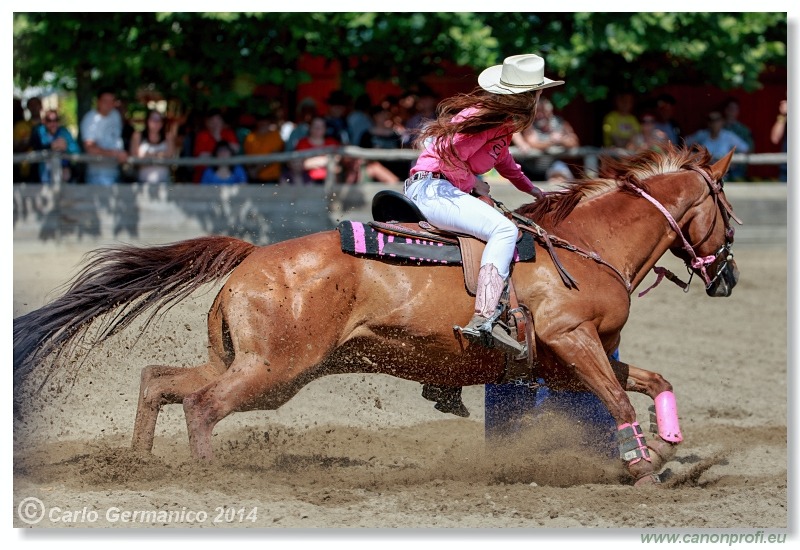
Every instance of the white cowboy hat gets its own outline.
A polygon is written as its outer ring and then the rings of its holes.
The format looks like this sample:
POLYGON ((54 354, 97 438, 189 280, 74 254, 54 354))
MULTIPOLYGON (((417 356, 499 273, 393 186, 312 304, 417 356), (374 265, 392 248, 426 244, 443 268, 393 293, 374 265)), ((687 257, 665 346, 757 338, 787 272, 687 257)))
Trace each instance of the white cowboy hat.
POLYGON ((478 82, 481 88, 487 91, 498 94, 513 94, 552 87, 564 84, 564 81, 555 81, 544 77, 544 67, 545 63, 543 58, 534 54, 524 54, 507 57, 502 64, 487 68, 479 75, 478 82))

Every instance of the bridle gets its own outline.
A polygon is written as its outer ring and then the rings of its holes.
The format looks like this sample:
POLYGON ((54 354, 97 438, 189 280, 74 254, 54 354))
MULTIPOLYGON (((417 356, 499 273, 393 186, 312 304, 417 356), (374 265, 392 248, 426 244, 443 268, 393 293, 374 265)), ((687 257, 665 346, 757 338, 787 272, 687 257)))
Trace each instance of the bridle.
POLYGON ((730 222, 731 218, 742 226, 741 220, 734 214, 733 209, 723 192, 723 182, 713 180, 705 170, 695 166, 689 166, 685 168, 694 171, 702 176, 708 187, 713 198, 715 207, 721 212, 725 229, 725 241, 715 254, 707 256, 699 256, 694 249, 707 240, 715 228, 717 220, 716 215, 705 236, 693 246, 687 240, 674 218, 661 203, 641 189, 635 186, 630 186, 634 191, 654 205, 666 218, 672 228, 682 241, 683 249, 687 252, 689 259, 686 263, 687 270, 690 274, 689 281, 685 283, 667 269, 660 267, 652 268, 658 277, 655 283, 639 294, 640 298, 660 283, 662 279, 666 277, 687 292, 694 273, 699 273, 705 284, 705 290, 709 289, 718 281, 733 258, 732 247, 734 240, 734 229, 730 222), (722 260, 712 278, 708 273, 707 267, 720 260, 722 260))

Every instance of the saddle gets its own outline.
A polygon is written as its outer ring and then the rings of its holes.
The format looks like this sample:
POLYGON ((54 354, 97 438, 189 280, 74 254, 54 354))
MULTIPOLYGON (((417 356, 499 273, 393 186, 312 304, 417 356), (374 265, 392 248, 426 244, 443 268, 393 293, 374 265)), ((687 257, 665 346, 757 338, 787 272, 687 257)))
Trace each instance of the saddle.
MULTIPOLYGON (((465 288, 471 296, 475 296, 481 258, 485 243, 473 237, 440 230, 429 223, 414 203, 403 194, 389 190, 382 190, 375 195, 372 205, 373 221, 366 224, 348 221, 339 224, 343 251, 374 257, 448 265, 461 265, 463 269, 465 288)), ((535 348, 533 322, 528 308, 520 304, 514 288, 512 275, 501 300, 505 310, 495 330, 503 331, 495 346, 506 354, 506 369, 499 383, 533 379, 533 369, 535 362, 535 348)), ((530 233, 520 231, 514 261, 524 261, 535 259, 534 239, 530 233)), ((460 332, 454 330, 461 345, 460 332)))

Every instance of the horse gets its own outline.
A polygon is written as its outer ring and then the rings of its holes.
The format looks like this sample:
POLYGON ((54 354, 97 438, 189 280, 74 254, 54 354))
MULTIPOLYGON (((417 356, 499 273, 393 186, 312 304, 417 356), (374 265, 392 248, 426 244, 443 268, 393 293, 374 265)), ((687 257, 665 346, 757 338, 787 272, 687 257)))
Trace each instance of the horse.
MULTIPOLYGON (((503 351, 457 341, 451 327, 472 315, 473 299, 466 293, 460 266, 381 261, 343 252, 336 229, 262 246, 225 236, 206 236, 164 245, 102 248, 93 252, 64 294, 45 306, 14 319, 14 381, 18 388, 46 358, 52 373, 73 344, 99 323, 98 342, 119 332, 148 310, 144 331, 159 311, 174 306, 204 284, 224 281, 208 313, 208 359, 195 367, 150 365, 143 368, 132 442, 134 450, 152 452, 156 419, 165 404, 183 404, 192 456, 205 461, 213 458, 211 436, 216 423, 236 411, 277 409, 317 377, 345 373, 382 373, 430 385, 453 387, 497 382, 506 365, 503 351)), ((705 148, 669 148, 662 151, 646 151, 630 157, 604 158, 598 179, 581 178, 512 213, 515 218, 528 221, 551 240, 536 239, 536 260, 514 264, 512 274, 519 300, 528 307, 533 324, 537 369, 549 388, 593 391, 617 422, 620 458, 635 486, 659 482, 658 472, 682 441, 673 386, 659 374, 611 358, 629 315, 632 293, 667 250, 684 260, 691 275, 703 277, 708 297, 729 296, 740 275, 732 254, 734 214, 721 183, 734 152, 714 163, 705 148), (626 392, 640 392, 654 399, 658 431, 645 437, 626 392)))

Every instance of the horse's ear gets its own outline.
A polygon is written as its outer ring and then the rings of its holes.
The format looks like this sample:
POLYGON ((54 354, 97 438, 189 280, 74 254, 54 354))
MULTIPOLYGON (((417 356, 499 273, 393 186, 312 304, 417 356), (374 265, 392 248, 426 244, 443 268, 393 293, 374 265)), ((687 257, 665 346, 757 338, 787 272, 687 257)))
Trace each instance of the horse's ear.
POLYGON ((710 167, 712 181, 721 181, 724 176, 727 172, 729 168, 735 149, 734 148, 724 157, 715 163, 710 167))

